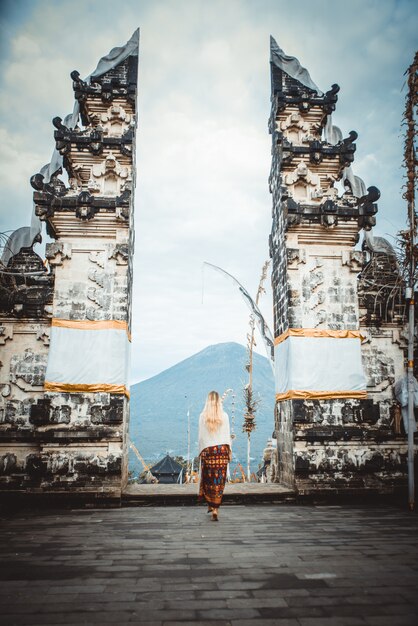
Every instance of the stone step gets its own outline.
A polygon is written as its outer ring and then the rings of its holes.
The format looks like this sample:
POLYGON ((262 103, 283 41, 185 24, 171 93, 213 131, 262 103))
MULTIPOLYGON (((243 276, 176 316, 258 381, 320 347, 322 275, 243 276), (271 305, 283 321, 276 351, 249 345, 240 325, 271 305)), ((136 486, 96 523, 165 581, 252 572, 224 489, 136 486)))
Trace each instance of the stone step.
MULTIPOLYGON (((134 506, 173 505, 196 505, 198 501, 198 484, 133 484, 127 486, 122 495, 122 505, 127 507, 134 506)), ((290 489, 278 484, 246 483, 228 483, 225 488, 223 504, 274 504, 296 502, 296 493, 290 489)))

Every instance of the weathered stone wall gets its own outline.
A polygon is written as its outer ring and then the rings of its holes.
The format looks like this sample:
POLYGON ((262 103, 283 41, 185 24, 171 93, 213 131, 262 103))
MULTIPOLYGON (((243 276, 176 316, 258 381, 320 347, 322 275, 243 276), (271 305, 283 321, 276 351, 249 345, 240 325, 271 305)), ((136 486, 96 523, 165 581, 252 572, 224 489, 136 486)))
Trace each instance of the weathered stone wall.
POLYGON ((1 363, 0 370, 0 489, 21 488, 24 482, 29 483, 33 478, 33 462, 39 453, 40 447, 36 425, 33 420, 32 407, 37 400, 43 397, 43 386, 48 352, 50 320, 29 319, 21 320, 11 316, 2 315, 0 322, 1 363))

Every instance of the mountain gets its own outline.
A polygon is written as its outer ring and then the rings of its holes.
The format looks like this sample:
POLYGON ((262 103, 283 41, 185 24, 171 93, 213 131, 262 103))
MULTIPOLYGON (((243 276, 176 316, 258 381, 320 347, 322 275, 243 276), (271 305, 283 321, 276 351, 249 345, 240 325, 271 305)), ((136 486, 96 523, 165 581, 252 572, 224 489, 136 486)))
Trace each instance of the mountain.
MULTIPOLYGON (((197 456, 198 434, 198 420, 209 391, 216 390, 221 394, 228 389, 232 389, 235 395, 235 411, 232 410, 232 392, 224 400, 224 407, 230 418, 232 430, 237 434, 233 444, 234 458, 245 466, 247 455, 247 436, 242 430, 244 408, 243 389, 248 379, 245 365, 247 356, 245 347, 236 343, 221 343, 209 347, 151 378, 131 387, 131 403, 130 436, 144 458, 153 464, 168 452, 172 455, 187 457, 188 410, 190 414, 190 429, 191 457, 197 456)), ((272 370, 267 358, 254 352, 253 361, 253 388, 255 397, 260 400, 256 416, 256 429, 251 436, 251 469, 256 471, 262 459, 263 450, 274 429, 274 382, 272 370)), ((136 477, 142 470, 142 466, 130 450, 130 469, 136 477)))

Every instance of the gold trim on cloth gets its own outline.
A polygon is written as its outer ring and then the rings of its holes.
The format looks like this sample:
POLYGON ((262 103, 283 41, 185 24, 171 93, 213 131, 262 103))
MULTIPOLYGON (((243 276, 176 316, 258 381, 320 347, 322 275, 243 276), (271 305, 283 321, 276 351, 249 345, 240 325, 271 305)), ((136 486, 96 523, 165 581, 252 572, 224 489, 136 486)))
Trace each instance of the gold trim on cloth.
POLYGON ((129 398, 130 396, 130 392, 126 386, 121 384, 82 384, 58 383, 45 381, 44 388, 46 391, 70 393, 81 393, 85 392, 90 393, 97 393, 102 392, 118 394, 122 394, 129 398))
POLYGON ((359 330, 341 330, 321 329, 299 328, 290 328, 274 339, 274 344, 277 345, 286 340, 289 336, 294 337, 308 337, 321 338, 325 337, 343 339, 349 338, 364 339, 359 330))
POLYGON ((367 399, 367 391, 319 391, 297 390, 288 390, 288 392, 276 394, 276 401, 279 401, 291 399, 318 399, 323 400, 340 398, 367 399))
POLYGON ((85 330, 101 330, 106 329, 125 330, 127 333, 129 341, 131 341, 131 335, 129 331, 127 322, 116 320, 72 320, 57 318, 52 318, 51 323, 52 327, 57 327, 74 329, 85 330))

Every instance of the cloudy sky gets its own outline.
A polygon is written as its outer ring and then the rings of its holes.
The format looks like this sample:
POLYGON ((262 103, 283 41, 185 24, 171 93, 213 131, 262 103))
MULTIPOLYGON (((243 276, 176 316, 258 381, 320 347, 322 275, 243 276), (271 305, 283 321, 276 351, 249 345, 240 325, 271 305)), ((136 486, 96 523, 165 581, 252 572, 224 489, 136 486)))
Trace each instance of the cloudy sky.
MULTIPOLYGON (((28 179, 48 161, 53 147, 52 117, 63 116, 73 108, 73 93, 69 73, 76 68, 85 77, 112 47, 124 44, 138 25, 141 29, 139 86, 138 180, 136 194, 136 237, 132 382, 147 378, 211 344, 232 340, 245 344, 249 314, 237 291, 219 275, 207 269, 202 290, 202 263, 205 259, 233 273, 253 294, 256 290, 261 266, 268 257, 268 239, 271 221, 271 203, 267 183, 270 165, 270 139, 267 129, 270 102, 269 35, 273 35, 286 53, 297 56, 323 91, 336 81, 341 87, 334 123, 340 126, 345 137, 352 128, 359 133, 354 171, 369 184, 381 188, 377 233, 392 237, 405 223, 405 204, 401 197, 402 173, 402 144, 400 126, 405 93, 403 74, 411 62, 417 45, 418 11, 415 0, 187 0, 61 0, 0 0, 0 76, 2 97, 0 103, 0 168, 1 208, 0 231, 12 230, 30 222, 32 190, 28 179)), ((271 321, 271 293, 267 293, 260 307, 271 321)))

